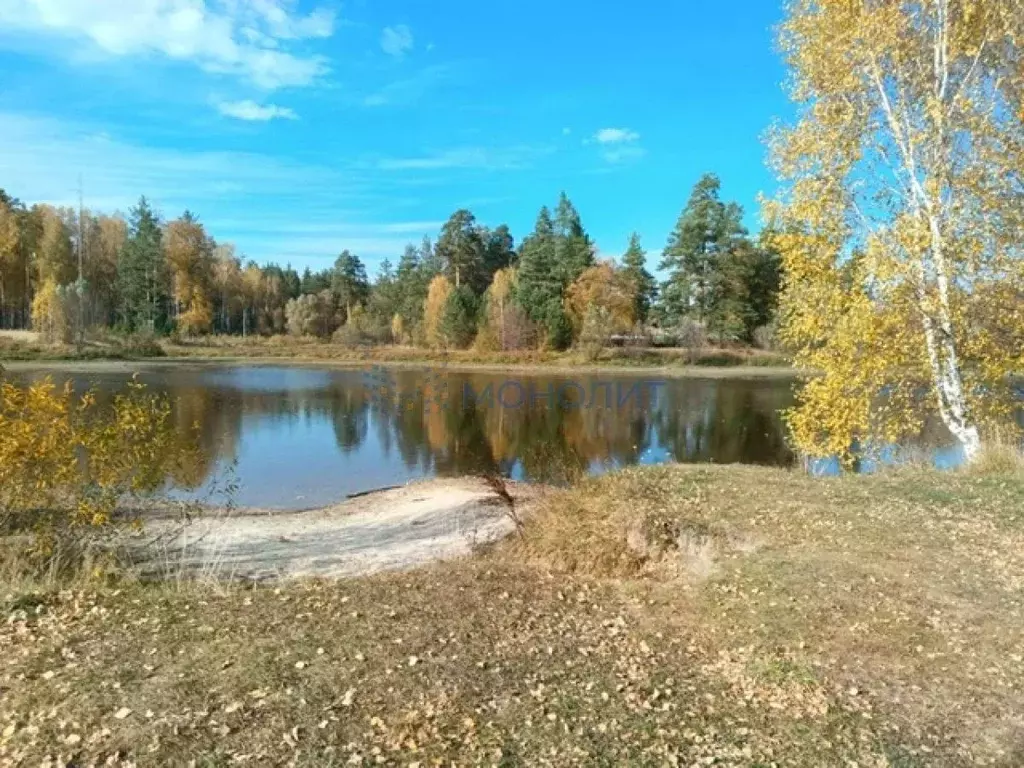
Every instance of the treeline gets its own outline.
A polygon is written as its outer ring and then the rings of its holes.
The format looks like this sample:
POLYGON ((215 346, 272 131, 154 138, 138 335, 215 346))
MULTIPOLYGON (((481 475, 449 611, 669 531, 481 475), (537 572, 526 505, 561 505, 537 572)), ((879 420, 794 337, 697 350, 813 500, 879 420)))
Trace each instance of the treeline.
POLYGON ((659 266, 668 277, 660 286, 646 267, 647 255, 635 233, 620 260, 601 261, 575 207, 563 192, 553 212, 543 206, 532 232, 517 246, 507 226, 483 227, 468 209, 454 212, 435 239, 408 246, 395 264, 386 259, 371 282, 359 257, 344 249, 331 268, 316 272, 242 260, 230 243, 218 244, 195 215, 187 211, 175 220, 162 221, 143 196, 125 218, 39 204, 28 207, 0 190, 0 327, 36 329, 52 340, 71 341, 84 326, 195 337, 211 333, 316 336, 350 344, 393 343, 500 350, 578 345, 598 349, 617 333, 638 339, 654 329, 687 345, 709 340, 750 342, 772 321, 779 284, 778 259, 770 249, 752 240, 742 225, 742 208, 721 200, 719 179, 709 174, 697 183, 666 245, 659 266))

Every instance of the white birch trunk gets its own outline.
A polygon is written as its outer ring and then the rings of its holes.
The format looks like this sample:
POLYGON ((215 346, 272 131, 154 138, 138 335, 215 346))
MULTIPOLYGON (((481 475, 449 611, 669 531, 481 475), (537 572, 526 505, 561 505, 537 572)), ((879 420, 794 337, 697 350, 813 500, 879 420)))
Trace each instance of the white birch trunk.
MULTIPOLYGON (((890 132, 902 159, 906 198, 913 213, 927 224, 931 241, 916 269, 918 283, 917 292, 933 386, 935 390, 939 414, 945 426, 961 444, 968 462, 973 461, 980 452, 981 444, 979 432, 970 415, 954 332, 949 289, 951 278, 943 233, 943 202, 940 195, 930 196, 921 178, 910 124, 901 125, 897 112, 886 91, 877 62, 872 61, 874 80, 890 132), (938 299, 934 314, 927 297, 929 292, 928 270, 923 262, 930 256, 934 278, 934 286, 938 299)), ((948 38, 948 10, 946 0, 941 0, 937 5, 937 28, 934 47, 935 96, 940 104, 947 104, 949 75, 947 50, 948 38)), ((946 144, 944 122, 939 118, 938 136, 934 138, 935 154, 940 155, 946 144)))

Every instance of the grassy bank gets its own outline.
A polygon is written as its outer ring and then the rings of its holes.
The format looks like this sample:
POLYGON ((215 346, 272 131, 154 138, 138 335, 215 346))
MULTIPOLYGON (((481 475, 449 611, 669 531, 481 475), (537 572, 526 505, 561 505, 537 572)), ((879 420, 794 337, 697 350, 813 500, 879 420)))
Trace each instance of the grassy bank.
POLYGON ((0 361, 20 362, 101 361, 139 360, 166 357, 175 359, 271 362, 362 364, 444 364, 454 367, 536 367, 577 370, 581 365, 596 370, 707 368, 751 372, 790 372, 790 361, 783 355, 750 348, 657 349, 653 348, 607 348, 595 357, 587 357, 576 351, 558 352, 532 350, 512 352, 484 352, 473 350, 436 350, 392 345, 354 347, 311 339, 286 336, 240 338, 223 336, 193 341, 161 341, 108 338, 90 341, 81 350, 69 345, 43 345, 31 334, 23 332, 1 332, 0 337, 0 361))
POLYGON ((139 360, 166 357, 166 352, 160 343, 150 337, 120 337, 109 335, 99 339, 89 337, 81 347, 70 344, 46 344, 39 339, 38 334, 26 331, 16 331, 2 330, 0 334, 0 362, 51 362, 139 360))
POLYGON ((8 595, 0 628, 1 762, 39 763, 46 755, 82 763, 112 759, 153 766, 198 760, 199 764, 323 764, 674 765, 1020 765, 1024 695, 1024 479, 1018 474, 908 473, 815 480, 793 472, 751 468, 666 467, 629 470, 549 495, 528 522, 524 536, 475 557, 418 571, 331 583, 315 582, 256 586, 131 584, 8 595))
POLYGON ((400 363, 443 362, 455 365, 498 365, 565 366, 586 365, 628 367, 698 366, 703 367, 789 367, 789 360, 781 355, 748 348, 727 349, 715 348, 683 349, 633 348, 607 348, 595 357, 587 357, 574 350, 563 352, 529 350, 506 352, 493 352, 473 350, 433 350, 415 347, 390 345, 382 346, 351 347, 309 339, 279 336, 266 338, 217 337, 186 344, 169 344, 165 346, 170 355, 208 358, 225 357, 244 357, 282 359, 394 362, 400 363))

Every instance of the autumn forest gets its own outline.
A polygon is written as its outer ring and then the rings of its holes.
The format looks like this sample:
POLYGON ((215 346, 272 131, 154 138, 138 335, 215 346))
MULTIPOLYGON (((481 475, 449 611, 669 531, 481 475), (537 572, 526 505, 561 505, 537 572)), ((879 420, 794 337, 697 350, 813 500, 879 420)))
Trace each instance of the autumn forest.
POLYGON ((126 215, 27 204, 0 190, 0 327, 33 329, 52 342, 72 343, 95 329, 190 338, 211 334, 282 334, 329 339, 345 344, 411 344, 441 348, 504 350, 539 348, 564 349, 574 344, 600 348, 616 333, 641 338, 656 328, 673 343, 770 343, 775 299, 779 286, 779 259, 747 234, 739 205, 721 201, 719 179, 709 174, 697 183, 657 262, 667 279, 659 285, 649 269, 648 256, 636 233, 619 260, 601 258, 575 207, 563 192, 553 210, 541 208, 533 231, 518 243, 506 225, 484 226, 467 209, 454 212, 433 241, 428 237, 383 262, 372 280, 360 256, 341 247, 332 267, 316 272, 248 261, 229 243, 217 241, 194 212, 166 221, 144 196, 126 215))

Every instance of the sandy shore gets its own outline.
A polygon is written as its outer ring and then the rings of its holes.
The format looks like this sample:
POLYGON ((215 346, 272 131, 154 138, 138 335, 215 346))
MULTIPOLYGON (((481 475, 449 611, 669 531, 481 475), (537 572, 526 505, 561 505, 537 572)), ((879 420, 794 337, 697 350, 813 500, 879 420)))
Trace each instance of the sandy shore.
MULTIPOLYGON (((135 543, 143 572, 150 575, 256 579, 310 577, 342 577, 410 567, 467 555, 476 547, 502 538, 516 528, 508 506, 480 478, 434 479, 360 496, 331 506, 304 512, 263 512, 251 509, 231 514, 213 511, 188 524, 167 520, 153 520, 146 524, 144 537, 135 543)), ((516 501, 515 514, 527 514, 531 502, 541 491, 534 487, 510 483, 507 487, 516 501)))

